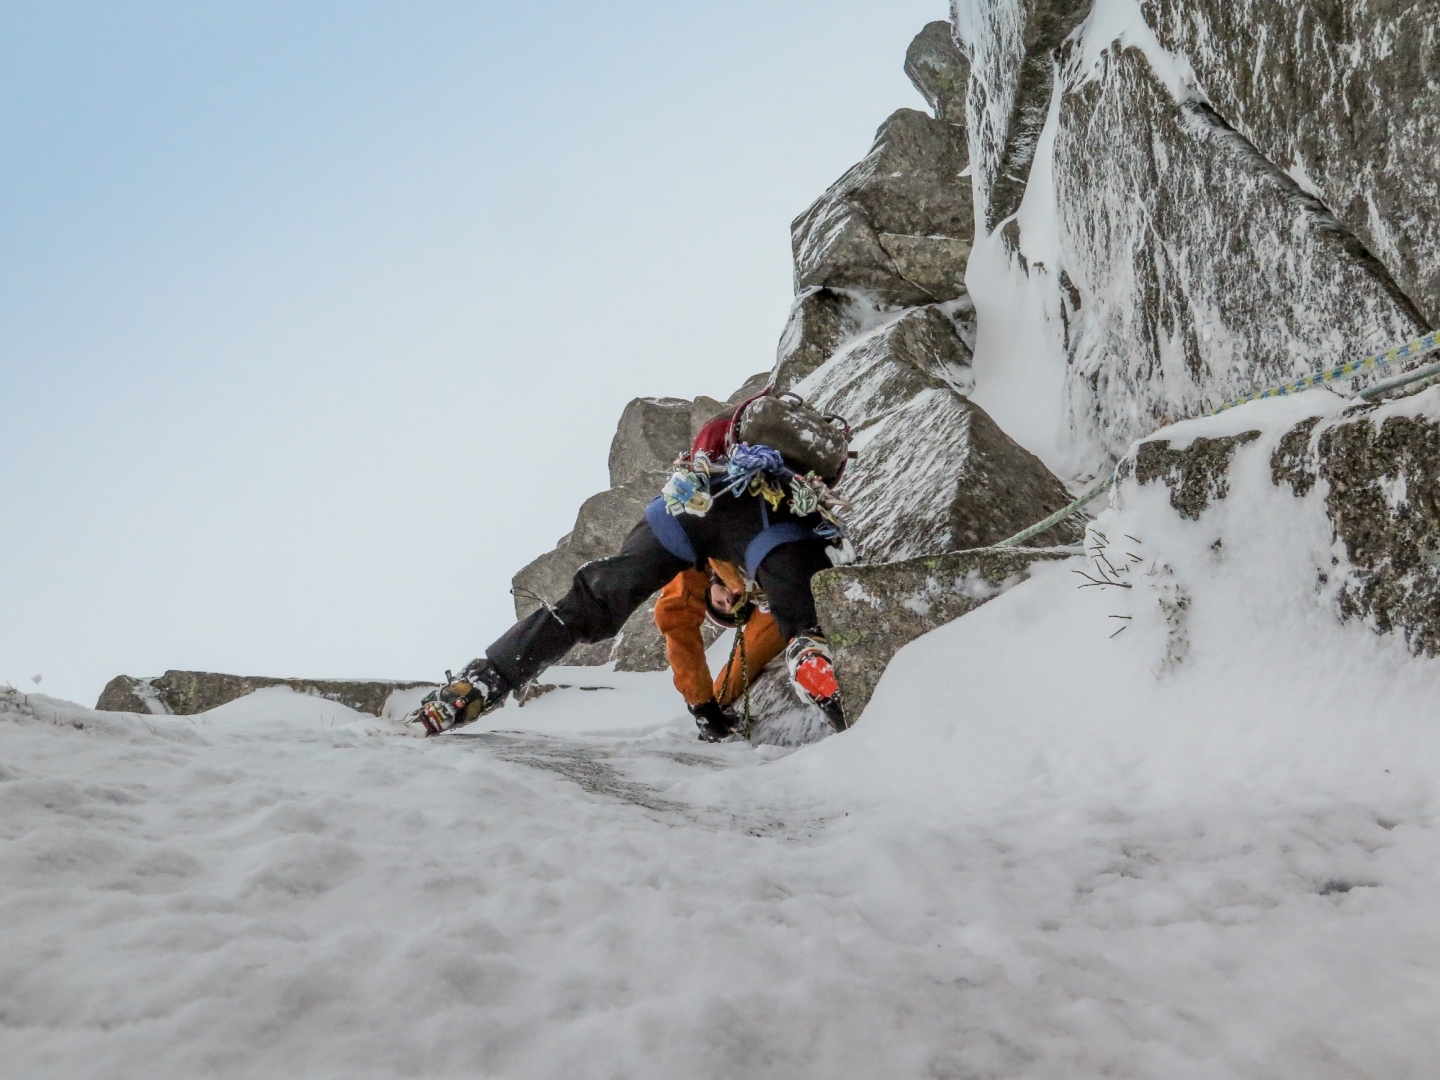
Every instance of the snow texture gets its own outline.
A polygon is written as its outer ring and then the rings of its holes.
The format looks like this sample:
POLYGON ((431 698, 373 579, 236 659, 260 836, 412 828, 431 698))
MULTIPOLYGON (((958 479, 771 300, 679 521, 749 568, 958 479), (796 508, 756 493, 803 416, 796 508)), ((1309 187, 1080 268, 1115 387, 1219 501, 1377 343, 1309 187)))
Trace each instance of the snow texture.
POLYGON ((1254 405, 1171 432, 1176 442, 1257 428, 1272 433, 1237 449, 1228 495, 1190 522, 1170 510, 1163 485, 1127 485, 1091 531, 1133 587, 1079 588, 1084 559, 1037 567, 1031 579, 899 653, 857 729, 798 751, 696 743, 665 676, 572 669, 565 677, 611 688, 558 690, 494 718, 491 730, 424 741, 364 734, 378 722, 328 702, 275 689, 193 719, 100 713, 12 691, 0 698, 0 1058, 14 1077, 666 1077, 951 1076, 1167 1078, 1425 1076, 1440 1055, 1440 867, 1438 662, 1410 657, 1400 640, 1334 618, 1312 572, 1332 543, 1322 501, 1275 488, 1267 466, 1275 438, 1324 395, 1254 405))

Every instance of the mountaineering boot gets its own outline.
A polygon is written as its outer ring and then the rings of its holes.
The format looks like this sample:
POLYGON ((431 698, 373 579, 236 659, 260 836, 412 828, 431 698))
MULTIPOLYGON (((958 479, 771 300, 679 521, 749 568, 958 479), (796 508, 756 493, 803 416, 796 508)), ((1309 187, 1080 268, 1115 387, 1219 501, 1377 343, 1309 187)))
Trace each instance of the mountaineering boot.
POLYGON ((844 731, 847 726, 842 705, 840 691, 827 645, 822 637, 813 633, 799 635, 790 641, 786 649, 786 662, 792 683, 801 696, 821 709, 835 732, 844 731))
POLYGON ((700 705, 689 705, 688 709, 696 721, 699 739, 708 742, 720 742, 736 732, 737 718, 734 713, 720 706, 714 698, 700 705))
POLYGON ((406 723, 416 734, 431 736, 469 724, 502 703, 511 687, 487 659, 480 658, 467 665, 457 679, 446 673, 451 682, 426 696, 417 710, 406 718, 406 723))

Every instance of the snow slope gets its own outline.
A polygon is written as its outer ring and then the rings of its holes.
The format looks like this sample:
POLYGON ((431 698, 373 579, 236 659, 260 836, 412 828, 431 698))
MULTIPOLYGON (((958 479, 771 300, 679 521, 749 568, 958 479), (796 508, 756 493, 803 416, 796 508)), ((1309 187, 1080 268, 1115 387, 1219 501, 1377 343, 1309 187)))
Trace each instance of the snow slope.
MULTIPOLYGON (((372 720, 270 694, 200 718, 126 717, 8 693, 0 701, 0 1055, 5 1077, 937 1077, 1394 1078, 1432 1076, 1440 1052, 1440 850, 1435 801, 1440 770, 1440 666, 1357 624, 1340 625, 1315 590, 1311 557, 1330 543, 1316 505, 1268 485, 1269 435, 1238 452, 1231 494, 1191 524, 1170 513, 1161 489, 1129 486, 1096 524, 1133 587, 1082 587, 1085 558, 1040 568, 1032 580, 900 653, 857 729, 794 752, 694 742, 665 675, 633 676, 608 691, 561 690, 500 716, 504 726, 544 729, 414 740, 364 734, 372 720)), ((1264 403, 1175 431, 1278 430, 1295 400, 1264 403)))

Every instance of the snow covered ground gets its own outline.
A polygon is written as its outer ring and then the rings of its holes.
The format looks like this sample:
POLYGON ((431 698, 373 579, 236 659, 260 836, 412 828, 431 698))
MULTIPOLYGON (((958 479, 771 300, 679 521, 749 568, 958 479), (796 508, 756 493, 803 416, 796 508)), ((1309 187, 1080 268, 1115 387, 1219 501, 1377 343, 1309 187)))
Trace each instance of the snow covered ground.
POLYGON ((0 700, 0 1075, 9 1078, 369 1077, 650 1077, 1397 1078, 1434 1076, 1440 1060, 1439 666, 1328 612, 1305 561, 1329 542, 1311 500, 1275 500, 1245 478, 1270 452, 1263 439, 1239 452, 1232 496, 1189 524, 1167 511, 1162 490, 1129 488, 1097 525, 1132 573, 1132 588, 1079 587, 1086 559, 1062 563, 901 652, 857 729, 796 751, 696 743, 665 675, 582 674, 613 689, 559 691, 499 714, 487 730, 424 741, 364 733, 373 720, 281 689, 193 718, 108 715, 8 691, 0 700))

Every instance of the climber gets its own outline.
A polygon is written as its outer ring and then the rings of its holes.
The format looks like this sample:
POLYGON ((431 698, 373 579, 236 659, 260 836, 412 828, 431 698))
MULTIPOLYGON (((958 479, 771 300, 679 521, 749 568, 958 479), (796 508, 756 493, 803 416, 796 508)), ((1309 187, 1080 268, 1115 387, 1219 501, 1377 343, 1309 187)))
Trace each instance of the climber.
MULTIPOLYGON (((631 613, 658 590, 688 570, 698 575, 725 563, 734 568, 738 595, 762 593, 785 651, 792 682, 798 692, 823 710, 836 731, 845 727, 838 685, 819 625, 809 579, 818 571, 844 559, 848 548, 835 513, 844 504, 831 490, 848 460, 849 429, 839 417, 823 417, 792 394, 774 395, 768 389, 700 429, 690 451, 677 460, 672 476, 614 556, 590 562, 577 571, 568 594, 519 621, 443 687, 431 693, 405 723, 412 733, 432 735, 476 720, 580 642, 596 642, 616 635, 631 613)), ((722 707, 713 693, 696 703, 686 694, 703 739, 728 735, 722 707)))

